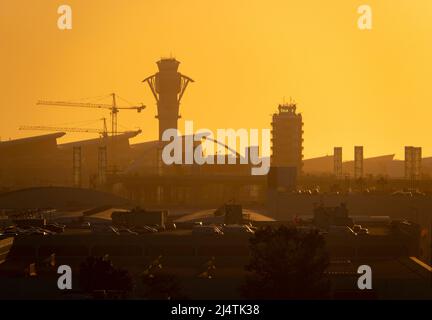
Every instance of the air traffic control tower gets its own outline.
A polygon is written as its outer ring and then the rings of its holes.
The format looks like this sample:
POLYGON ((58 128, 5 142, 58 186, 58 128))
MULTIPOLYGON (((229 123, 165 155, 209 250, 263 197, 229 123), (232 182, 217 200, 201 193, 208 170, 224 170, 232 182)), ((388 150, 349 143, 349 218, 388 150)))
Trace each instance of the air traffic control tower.
POLYGON ((189 83, 190 82, 195 82, 190 78, 178 72, 178 67, 180 62, 173 58, 163 58, 157 62, 159 72, 143 80, 143 82, 147 82, 156 100, 157 104, 158 113, 156 117, 159 121, 159 140, 162 140, 162 136, 164 131, 171 128, 177 129, 177 122, 180 117, 179 112, 179 106, 183 95, 189 83))

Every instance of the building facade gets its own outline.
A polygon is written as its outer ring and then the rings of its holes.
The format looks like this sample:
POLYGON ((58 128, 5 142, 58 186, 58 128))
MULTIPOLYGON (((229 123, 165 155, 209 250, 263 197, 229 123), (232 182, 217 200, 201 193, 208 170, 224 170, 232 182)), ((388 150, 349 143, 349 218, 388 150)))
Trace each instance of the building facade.
POLYGON ((301 174, 303 165, 303 122, 301 113, 296 113, 296 104, 294 103, 279 105, 278 109, 278 113, 274 113, 272 117, 272 144, 271 167, 293 167, 297 169, 297 174, 301 174))

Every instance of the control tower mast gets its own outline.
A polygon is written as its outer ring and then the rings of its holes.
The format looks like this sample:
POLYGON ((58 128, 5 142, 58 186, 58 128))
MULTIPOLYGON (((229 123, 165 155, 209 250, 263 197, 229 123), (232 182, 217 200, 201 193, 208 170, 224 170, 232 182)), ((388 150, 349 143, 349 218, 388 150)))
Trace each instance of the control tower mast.
POLYGON ((157 62, 159 72, 144 79, 143 82, 147 82, 156 100, 157 104, 158 113, 156 117, 159 119, 159 140, 162 140, 162 136, 165 130, 173 128, 177 130, 177 120, 181 117, 179 114, 179 106, 183 95, 189 83, 190 82, 195 82, 190 78, 178 72, 178 67, 180 62, 173 58, 163 58, 157 62))

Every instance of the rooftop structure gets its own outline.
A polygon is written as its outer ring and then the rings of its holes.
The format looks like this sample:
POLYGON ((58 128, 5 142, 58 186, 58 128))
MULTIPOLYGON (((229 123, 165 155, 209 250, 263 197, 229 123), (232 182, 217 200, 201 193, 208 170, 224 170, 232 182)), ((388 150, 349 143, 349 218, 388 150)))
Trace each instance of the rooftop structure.
POLYGON ((190 78, 178 72, 178 67, 180 62, 173 58, 163 58, 157 62, 159 72, 143 80, 143 82, 147 82, 155 99, 156 99, 158 112, 156 117, 159 121, 159 140, 162 140, 163 133, 168 129, 177 129, 177 122, 180 117, 179 108, 182 97, 189 83, 190 82, 195 82, 190 78))

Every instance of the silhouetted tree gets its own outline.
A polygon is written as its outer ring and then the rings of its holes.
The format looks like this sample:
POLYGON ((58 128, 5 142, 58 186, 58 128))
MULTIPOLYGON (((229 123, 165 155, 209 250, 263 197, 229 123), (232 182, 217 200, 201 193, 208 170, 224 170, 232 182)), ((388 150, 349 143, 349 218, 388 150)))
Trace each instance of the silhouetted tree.
POLYGON ((384 191, 387 185, 388 185, 388 181, 386 177, 382 176, 380 176, 377 181, 377 185, 379 186, 380 191, 384 191))
POLYGON ((325 247, 325 242, 322 236, 316 231, 304 232, 292 227, 281 226, 277 229, 268 227, 257 230, 254 236, 250 239, 251 259, 245 269, 250 273, 246 276, 246 280, 241 289, 242 295, 248 299, 314 299, 327 298, 329 293, 329 282, 325 272, 329 264, 329 259, 325 247))
POLYGON ((359 191, 363 191, 365 189, 366 185, 366 180, 364 178, 360 177, 355 180, 355 184, 357 188, 359 191))
POLYGON ((180 283, 176 277, 172 275, 166 274, 156 273, 158 274, 144 275, 143 274, 142 281, 144 288, 144 297, 151 300, 183 300, 187 298, 182 291, 182 287, 180 283))
POLYGON ((111 261, 105 257, 89 257, 80 265, 80 285, 83 290, 87 292, 92 292, 96 290, 108 290, 124 292, 130 292, 133 288, 133 282, 132 278, 127 270, 114 267, 111 261))

